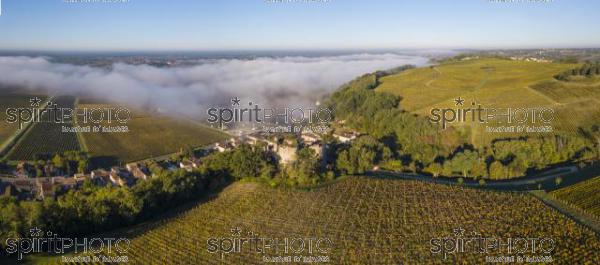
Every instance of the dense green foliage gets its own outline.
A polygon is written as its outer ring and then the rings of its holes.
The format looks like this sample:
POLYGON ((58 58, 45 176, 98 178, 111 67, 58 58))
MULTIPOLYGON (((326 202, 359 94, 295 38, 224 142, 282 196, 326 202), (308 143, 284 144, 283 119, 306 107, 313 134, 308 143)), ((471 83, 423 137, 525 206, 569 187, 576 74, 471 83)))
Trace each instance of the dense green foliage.
POLYGON ((297 159, 287 168, 282 172, 281 171, 281 176, 285 179, 287 179, 286 184, 296 186, 308 186, 317 184, 323 180, 322 168, 319 162, 319 158, 316 156, 315 151, 309 148, 304 147, 299 149, 297 153, 297 159))
POLYGON ((37 156, 36 161, 34 165, 36 169, 36 176, 40 178, 39 174, 42 173, 42 176, 49 177, 53 175, 65 175, 70 176, 76 173, 83 173, 88 172, 90 165, 89 157, 85 152, 77 151, 68 151, 61 154, 56 154, 52 157, 48 156, 37 156), (48 165, 52 165, 57 172, 54 172, 54 174, 48 170, 48 165))
MULTIPOLYGON (((148 166, 153 172, 153 177, 146 181, 140 181, 131 187, 95 186, 88 179, 80 189, 72 189, 53 200, 49 199, 42 202, 30 201, 19 201, 12 197, 0 197, 0 241, 4 244, 6 237, 27 237, 30 228, 37 227, 63 235, 79 235, 103 231, 138 222, 179 205, 183 202, 198 198, 204 194, 222 187, 231 177, 240 178, 254 174, 262 169, 262 163, 253 164, 254 152, 243 147, 238 151, 211 156, 206 159, 207 163, 192 172, 188 172, 182 169, 173 171, 162 169, 157 163, 152 163, 148 166), (234 165, 243 165, 243 167, 234 167, 234 165)), ((68 157, 58 155, 53 159, 55 163, 70 161, 68 157)))
POLYGON ((447 153, 451 150, 443 143, 457 141, 456 136, 450 131, 443 135, 439 133, 436 127, 424 119, 399 109, 400 98, 391 94, 375 92, 372 88, 377 84, 377 77, 371 74, 359 78, 351 82, 332 95, 328 103, 330 107, 335 110, 336 120, 344 120, 347 126, 370 135, 385 143, 399 157, 409 160, 421 161, 427 164, 431 163, 439 153, 447 153), (443 136, 450 136, 449 141, 442 141, 443 136))
POLYGON ((357 139, 348 147, 343 149, 340 153, 337 159, 337 168, 345 174, 357 175, 362 174, 373 168, 373 166, 387 160, 391 157, 391 152, 389 148, 371 136, 362 136, 357 139))
POLYGON ((578 68, 575 68, 571 70, 558 74, 554 76, 557 80, 566 81, 568 81, 570 77, 575 76, 581 76, 590 77, 596 75, 600 75, 600 63, 596 62, 597 63, 587 63, 578 68))
POLYGON ((476 148, 469 144, 468 140, 457 131, 451 129, 441 130, 425 118, 402 110, 401 105, 401 98, 384 92, 377 92, 373 89, 378 82, 375 74, 362 76, 346 85, 332 95, 328 104, 335 112, 336 120, 348 127, 374 137, 365 148, 365 141, 360 138, 348 148, 340 149, 336 168, 341 172, 348 174, 361 174, 380 163, 387 169, 427 173, 437 176, 441 175, 480 178, 503 179, 523 176, 530 172, 541 170, 556 164, 581 160, 595 159, 599 156, 600 138, 595 127, 585 129, 581 127, 578 135, 570 135, 559 133, 553 135, 500 139, 495 140, 487 146, 476 148), (372 141, 378 141, 383 147, 374 148, 372 141))
POLYGON ((272 177, 277 163, 270 153, 266 152, 262 146, 258 146, 255 148, 246 144, 242 144, 233 151, 214 154, 208 157, 204 161, 205 166, 212 171, 232 178, 236 180, 245 179, 251 179, 261 177, 265 179, 268 179, 272 177))

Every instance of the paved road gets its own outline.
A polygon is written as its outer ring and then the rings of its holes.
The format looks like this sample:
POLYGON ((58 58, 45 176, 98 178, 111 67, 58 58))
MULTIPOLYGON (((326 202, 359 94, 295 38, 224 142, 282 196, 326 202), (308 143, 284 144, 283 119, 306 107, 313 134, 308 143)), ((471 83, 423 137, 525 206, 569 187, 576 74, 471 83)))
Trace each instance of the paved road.
MULTIPOLYGON (((482 186, 478 181, 463 178, 464 182, 460 185, 470 187, 479 187, 495 189, 513 190, 517 190, 521 191, 526 190, 537 190, 537 184, 554 178, 573 173, 578 171, 578 168, 574 166, 569 166, 567 167, 562 167, 549 170, 534 176, 528 177, 504 180, 486 180, 486 184, 482 186)), ((429 176, 407 173, 387 171, 374 171, 366 173, 367 176, 382 177, 388 177, 412 180, 424 181, 434 183, 450 185, 458 185, 457 178, 444 178, 442 177, 436 178, 429 176)))

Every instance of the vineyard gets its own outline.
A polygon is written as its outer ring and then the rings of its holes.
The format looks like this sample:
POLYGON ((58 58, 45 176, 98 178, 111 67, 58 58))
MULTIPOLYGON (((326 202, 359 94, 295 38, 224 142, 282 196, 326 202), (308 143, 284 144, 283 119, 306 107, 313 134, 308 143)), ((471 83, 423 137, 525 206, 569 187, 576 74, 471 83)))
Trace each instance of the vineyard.
POLYGON ((151 228, 132 240, 131 248, 127 254, 132 264, 257 264, 262 262, 263 255, 248 251, 236 253, 208 253, 207 242, 210 238, 232 238, 232 228, 240 228, 242 237, 249 233, 268 238, 293 238, 302 237, 329 238, 333 244, 329 257, 332 264, 394 264, 407 263, 434 264, 451 263, 480 264, 485 262, 486 254, 470 253, 449 254, 445 260, 440 254, 432 254, 430 240, 434 238, 454 236, 454 229, 464 229, 465 233, 477 232, 486 237, 505 238, 512 237, 523 238, 536 237, 553 239, 556 245, 550 256, 560 264, 598 264, 600 260, 600 242, 593 233, 526 194, 493 192, 403 180, 368 179, 363 177, 351 177, 314 191, 301 191, 273 189, 257 184, 238 182, 228 187, 217 197, 175 217, 151 224, 151 228))
POLYGON ((574 206, 595 217, 600 219, 600 176, 592 179, 573 185, 551 192, 551 195, 569 204, 574 206))
MULTIPOLYGON (((70 127, 73 125, 67 124, 63 124, 51 122, 41 122, 33 125, 33 126, 13 148, 8 155, 9 160, 34 160, 36 155, 43 154, 59 153, 67 151, 80 150, 80 146, 77 137, 75 133, 62 133, 62 126, 66 126, 70 127)), ((60 108, 74 108, 75 98, 63 96, 55 99, 54 101, 58 106, 60 108)), ((48 112, 45 112, 41 120, 47 120, 48 112)))
MULTIPOLYGON (((92 156, 102 158, 113 158, 114 160, 130 162, 177 152, 183 148, 204 146, 228 138, 226 134, 214 129, 200 125, 195 122, 187 120, 179 120, 161 115, 149 113, 141 111, 132 111, 130 120, 124 124, 119 124, 113 123, 112 125, 122 125, 127 126, 129 132, 123 133, 82 133, 87 147, 92 156)), ((79 108, 112 108, 116 107, 108 104, 80 104, 79 108)), ((104 123, 99 124, 103 126, 109 126, 112 124, 104 123)))
MULTIPOLYGON (((11 123, 5 122, 7 118, 6 112, 8 108, 25 108, 30 107, 30 98, 35 97, 34 95, 21 94, 16 92, 0 90, 2 92, 2 96, 0 98, 0 122, 0 142, 0 146, 6 141, 13 136, 19 127, 19 123, 11 123)), ((45 96, 37 96, 41 101, 45 100, 45 96)))
MULTIPOLYGON (((468 60, 441 64, 435 67, 426 67, 413 69, 394 75, 381 78, 381 83, 375 90, 395 94, 402 98, 401 107, 410 112, 427 117, 433 108, 452 108, 454 104, 453 99, 460 97, 466 99, 469 104, 473 101, 488 108, 527 107, 552 106, 556 114, 554 128, 556 132, 572 133, 577 132, 578 128, 597 124, 600 120, 600 111, 597 106, 598 94, 597 85, 591 82, 572 82, 568 84, 555 80, 552 75, 577 67, 575 65, 556 63, 541 63, 485 58, 487 59, 468 60)), ((475 146, 485 145, 496 139, 500 138, 525 136, 519 133, 494 133, 484 132, 485 127, 478 123, 466 122, 452 124, 457 129, 464 130, 471 134, 471 141, 475 146)), ((532 137, 530 132, 526 136, 532 137)))

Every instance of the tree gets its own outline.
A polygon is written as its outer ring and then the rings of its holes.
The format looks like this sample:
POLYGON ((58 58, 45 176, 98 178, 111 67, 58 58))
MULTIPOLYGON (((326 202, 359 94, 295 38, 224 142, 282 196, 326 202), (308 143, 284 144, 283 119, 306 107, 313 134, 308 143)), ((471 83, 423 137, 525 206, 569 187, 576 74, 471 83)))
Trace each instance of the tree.
POLYGON ((480 158, 480 160, 476 162, 471 171, 471 176, 476 179, 477 178, 486 178, 488 177, 487 164, 483 161, 480 158))
POLYGON ((60 154, 56 154, 53 158, 52 161, 53 165, 57 168, 61 170, 65 170, 66 167, 66 163, 64 158, 60 154))
POLYGON ((391 150, 371 136, 367 135, 368 136, 362 136, 358 138, 352 143, 350 147, 340 153, 338 157, 337 168, 345 173, 353 175, 358 174, 363 174, 367 171, 372 169, 376 165, 391 158, 391 150))
POLYGON ((430 164, 425 168, 425 172, 431 173, 433 176, 434 177, 438 177, 443 171, 443 166, 440 164, 436 162, 430 164))
POLYGON ((320 178, 319 173, 319 161, 316 155, 314 150, 305 147, 298 150, 297 155, 297 159, 292 164, 291 169, 292 173, 297 179, 298 183, 302 185, 311 184, 315 184, 318 180, 320 178))
POLYGON ((499 161, 495 161, 491 163, 489 169, 489 174, 491 179, 504 179, 506 176, 506 171, 504 165, 499 161))
POLYGON ((478 154, 475 152, 470 150, 466 150, 463 152, 459 152, 455 154, 453 158, 445 163, 445 166, 448 167, 447 171, 456 172, 460 172, 463 177, 467 177, 472 170, 478 162, 478 154))
POLYGON ((254 151, 250 145, 243 144, 233 152, 229 166, 231 170, 232 175, 237 179, 258 177, 260 175, 261 163, 260 151, 254 151))
POLYGON ((89 164, 88 160, 86 159, 80 159, 77 163, 78 166, 77 171, 79 173, 84 173, 88 170, 89 164))
POLYGON ((516 158, 508 165, 508 169, 510 173, 508 177, 517 177, 524 176, 527 170, 525 159, 528 159, 521 156, 516 158))

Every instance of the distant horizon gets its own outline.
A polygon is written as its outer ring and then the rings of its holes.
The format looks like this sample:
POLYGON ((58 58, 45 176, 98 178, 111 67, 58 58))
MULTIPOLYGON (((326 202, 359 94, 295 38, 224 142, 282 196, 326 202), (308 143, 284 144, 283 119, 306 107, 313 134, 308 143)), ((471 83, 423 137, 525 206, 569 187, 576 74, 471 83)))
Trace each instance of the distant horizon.
POLYGON ((513 49, 573 48, 600 47, 600 28, 594 27, 600 20, 596 13, 600 8, 600 2, 583 0, 561 1, 505 2, 485 0, 445 1, 399 1, 391 0, 369 1, 364 0, 271 2, 262 0, 180 1, 153 0, 135 1, 131 0, 124 3, 95 3, 60 1, 2 0, 2 13, 0 17, 0 50, 23 51, 129 52, 150 51, 190 51, 198 52, 251 50, 325 50, 474 49, 480 50, 513 49))
MULTIPOLYGON (((86 55, 127 54, 177 55, 198 54, 216 54, 221 53, 229 55, 236 54, 251 55, 265 53, 279 53, 287 55, 290 54, 301 56, 307 53, 339 54, 374 53, 447 53, 489 51, 506 51, 529 50, 593 50, 600 49, 600 46, 591 46, 589 47, 541 47, 505 48, 381 48, 331 49, 333 48, 313 49, 209 49, 187 50, 168 49, 162 50, 146 50, 142 49, 134 50, 129 50, 125 49, 121 50, 61 50, 41 49, 37 50, 21 49, 0 49, 0 56, 26 54, 78 54, 86 55)), ((419 54, 409 54, 413 56, 419 54)))

